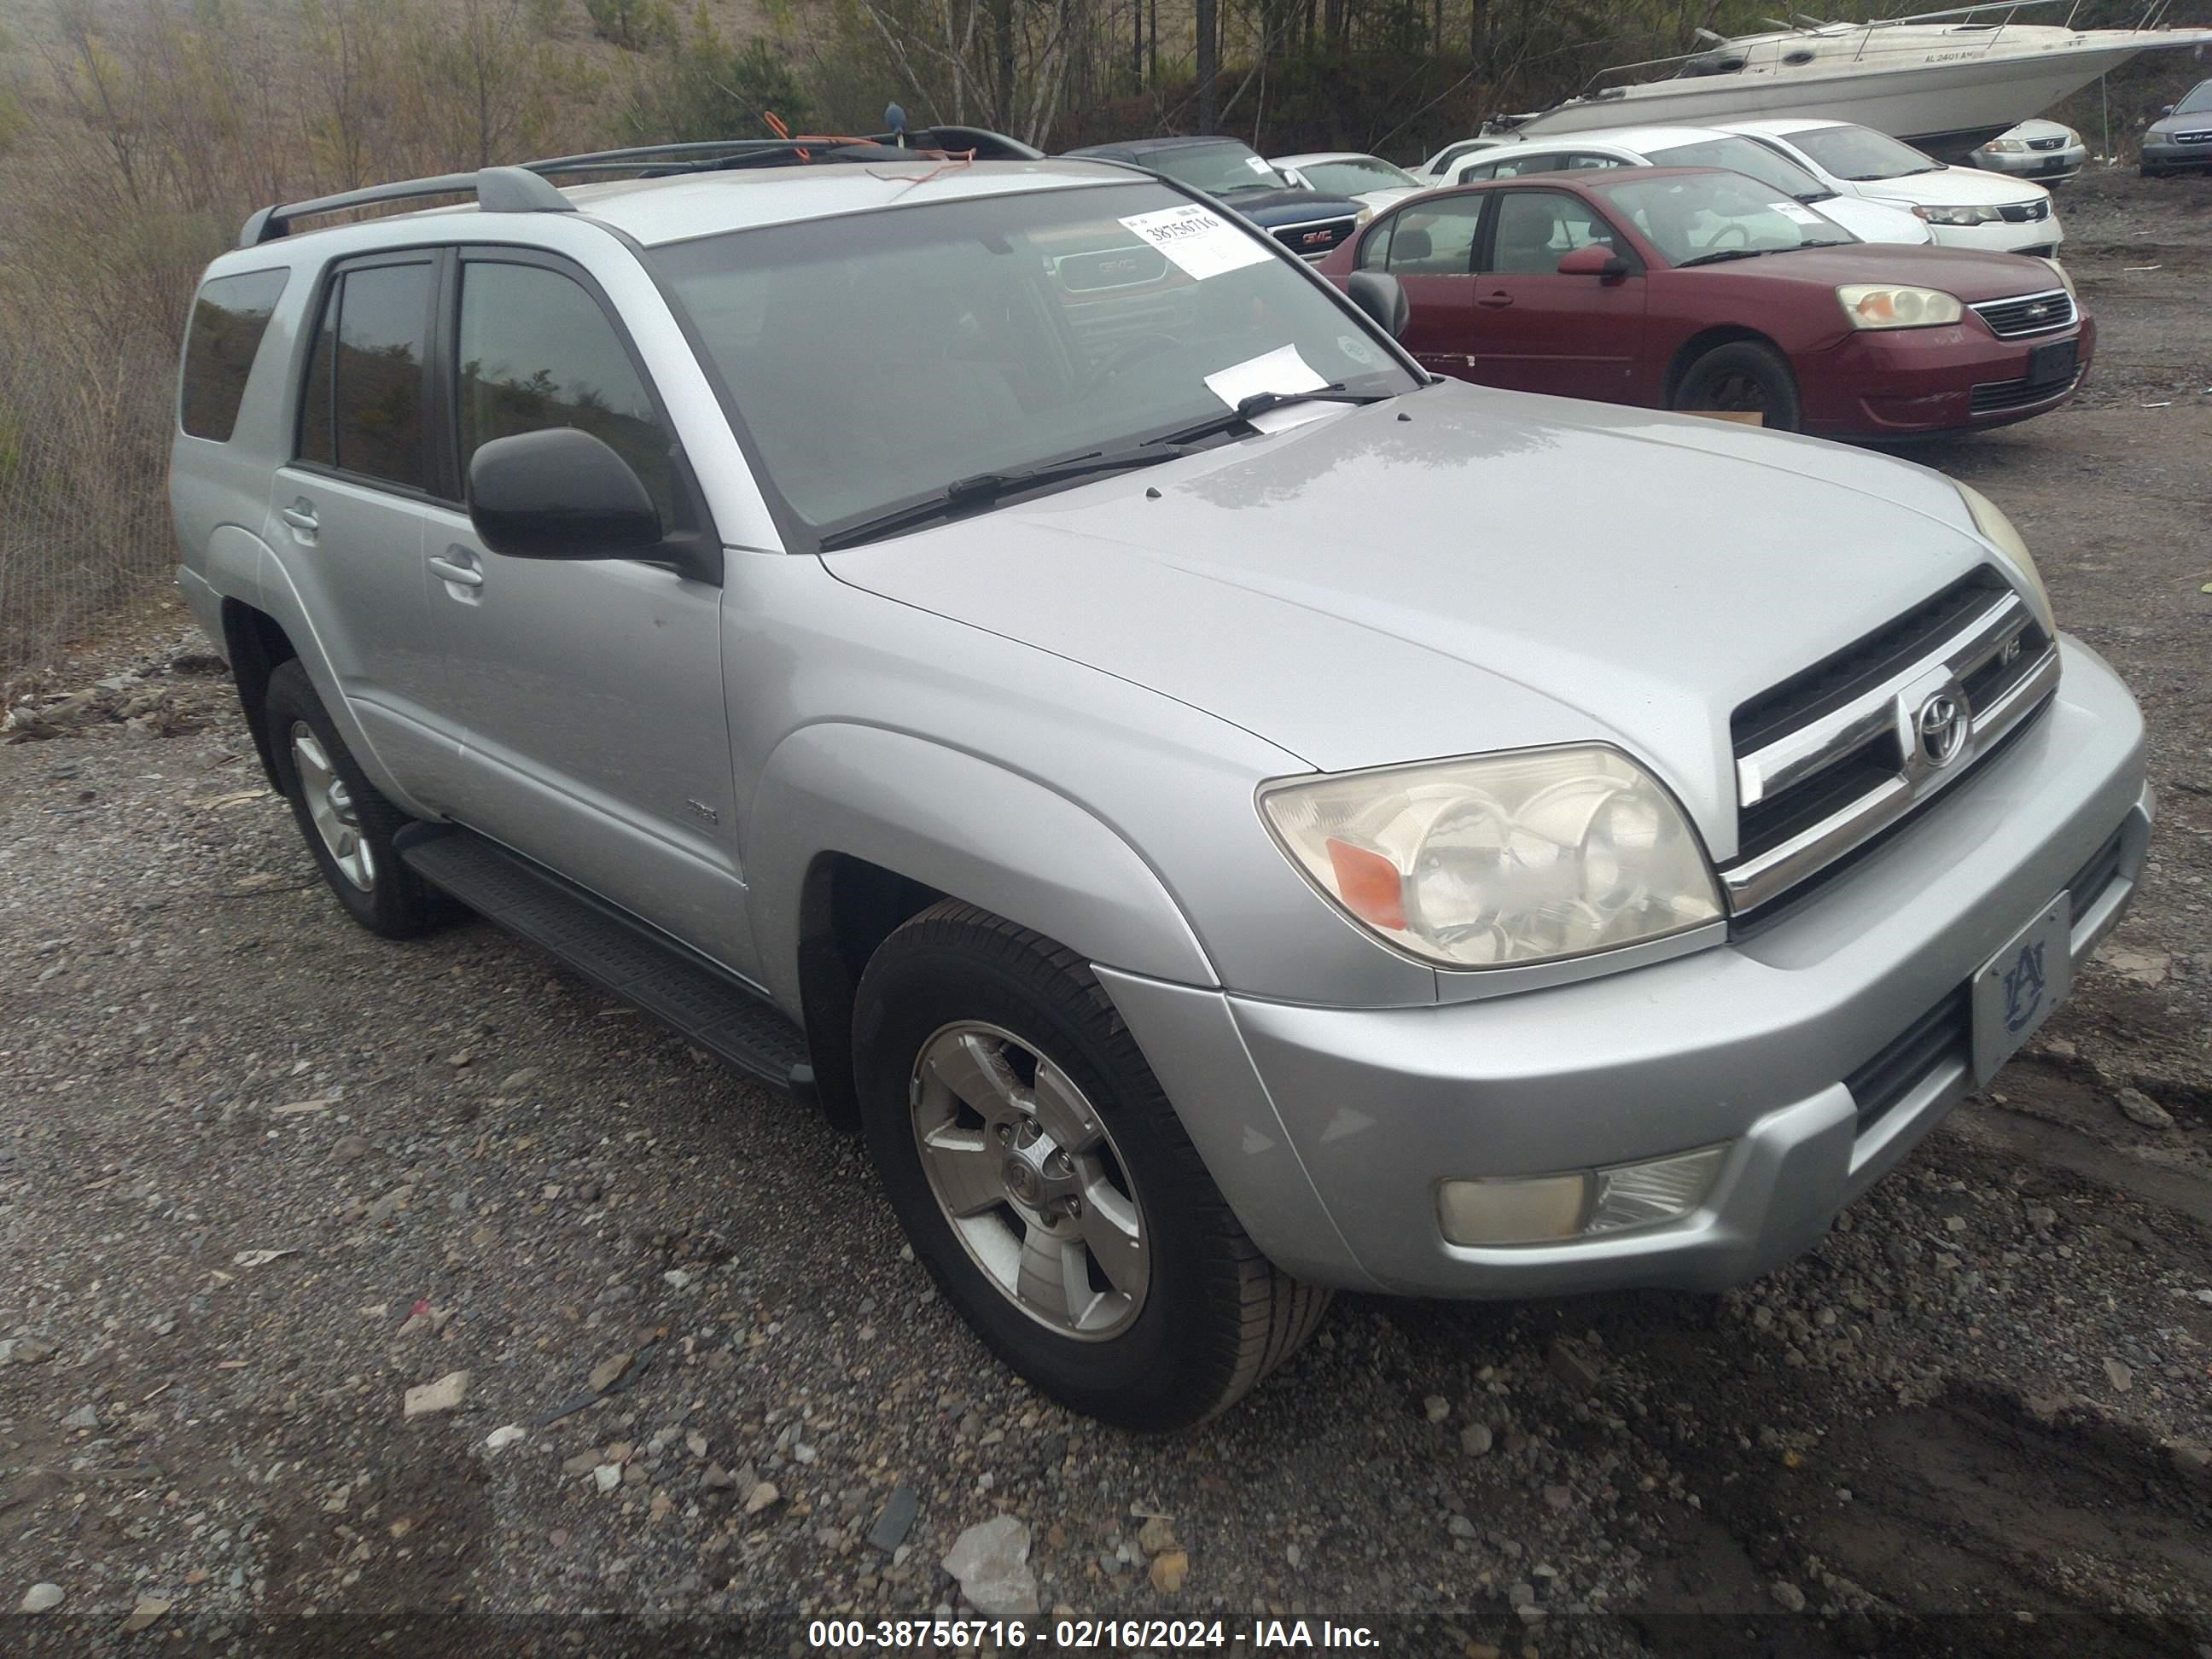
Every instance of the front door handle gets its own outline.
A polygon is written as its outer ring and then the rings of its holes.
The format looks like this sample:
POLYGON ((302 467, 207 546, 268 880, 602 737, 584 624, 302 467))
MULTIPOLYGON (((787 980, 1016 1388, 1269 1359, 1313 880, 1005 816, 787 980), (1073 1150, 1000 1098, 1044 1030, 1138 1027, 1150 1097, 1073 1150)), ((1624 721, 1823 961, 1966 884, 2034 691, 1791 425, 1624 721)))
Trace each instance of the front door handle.
POLYGON ((1503 291, 1496 291, 1479 297, 1478 303, 1487 308, 1502 308, 1514 304, 1513 295, 1503 291))
POLYGON ((451 556, 431 556, 427 561, 429 569, 444 581, 471 588, 480 588, 483 583, 483 576, 465 550, 457 547, 447 550, 451 556), (471 561, 459 562, 456 559, 471 561))

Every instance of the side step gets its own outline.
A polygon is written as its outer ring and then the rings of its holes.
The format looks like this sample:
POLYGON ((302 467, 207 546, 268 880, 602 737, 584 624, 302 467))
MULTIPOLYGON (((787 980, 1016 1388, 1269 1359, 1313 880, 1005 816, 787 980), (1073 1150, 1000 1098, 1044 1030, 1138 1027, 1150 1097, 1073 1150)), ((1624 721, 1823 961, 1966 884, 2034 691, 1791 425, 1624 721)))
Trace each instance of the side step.
POLYGON ((809 1051, 801 1028, 744 985, 699 957, 518 854, 456 825, 420 823, 405 827, 394 840, 400 858, 424 879, 504 930, 549 952, 574 972, 652 1013, 690 1041, 759 1082, 806 1099, 814 1092, 809 1051))

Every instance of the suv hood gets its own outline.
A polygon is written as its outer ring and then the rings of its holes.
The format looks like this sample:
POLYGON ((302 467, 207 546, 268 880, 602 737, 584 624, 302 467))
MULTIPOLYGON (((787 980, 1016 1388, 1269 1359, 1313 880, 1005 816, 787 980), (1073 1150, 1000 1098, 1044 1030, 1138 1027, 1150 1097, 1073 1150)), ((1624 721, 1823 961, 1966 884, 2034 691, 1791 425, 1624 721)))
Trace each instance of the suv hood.
POLYGON ((1264 226, 1337 216, 1356 216, 1360 210, 1358 204, 1345 198, 1298 187, 1265 187, 1223 193, 1217 198, 1243 216, 1264 226))
POLYGON ((1738 703, 1887 622, 1988 557, 1953 486, 1931 471, 1875 455, 1713 421, 1446 383, 1380 405, 1342 410, 1198 456, 823 559, 842 581, 1098 669, 1212 714, 1327 771, 1577 740, 1611 740, 1653 767, 1687 805, 1717 858, 1733 855, 1736 813, 1728 719, 1738 703))

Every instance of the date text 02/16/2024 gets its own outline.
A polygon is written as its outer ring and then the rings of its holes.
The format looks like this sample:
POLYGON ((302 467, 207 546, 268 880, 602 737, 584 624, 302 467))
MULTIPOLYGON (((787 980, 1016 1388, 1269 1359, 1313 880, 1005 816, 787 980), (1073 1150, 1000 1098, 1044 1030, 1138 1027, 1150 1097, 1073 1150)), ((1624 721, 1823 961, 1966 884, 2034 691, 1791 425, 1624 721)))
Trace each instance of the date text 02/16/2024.
POLYGON ((1382 1638, 1369 1626, 1304 1618, 1233 1620, 1057 1618, 1050 1621, 1006 1619, 935 1620, 834 1620, 810 1621, 806 1634, 808 1647, 817 1650, 913 1653, 945 1650, 1012 1652, 1032 1649, 1043 1652, 1216 1651, 1225 1654, 1328 1650, 1376 1651, 1382 1638))

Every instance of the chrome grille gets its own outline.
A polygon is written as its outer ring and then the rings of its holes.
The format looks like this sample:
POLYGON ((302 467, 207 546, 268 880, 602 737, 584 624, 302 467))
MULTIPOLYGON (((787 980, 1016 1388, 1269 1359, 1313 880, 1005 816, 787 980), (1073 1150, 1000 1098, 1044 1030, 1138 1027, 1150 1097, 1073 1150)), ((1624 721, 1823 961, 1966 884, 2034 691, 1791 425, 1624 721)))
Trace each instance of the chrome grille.
POLYGON ((2212 129, 2208 131, 2179 133, 2175 135, 2176 142, 2183 143, 2212 143, 2212 129))
POLYGON ((2063 137, 2032 139, 2027 141, 2029 149, 2038 151, 2047 151, 2058 149, 2063 147, 2068 141, 2063 137))
POLYGON ((1271 228, 1269 234, 1288 250, 1307 259, 1320 259, 1351 237, 1357 227, 1355 218, 1347 216, 1271 228))
POLYGON ((2063 288, 2014 297, 1975 303, 1971 307, 2000 338, 2013 338, 2062 329, 2076 321, 2076 309, 2071 296, 2063 288))
POLYGON ((1905 819, 1954 781, 2047 701, 2060 673, 2057 647, 1999 571, 1985 567, 1893 623, 1741 708, 1730 721, 1739 797, 1738 854, 1720 872, 1732 914, 1743 917, 1905 819))

